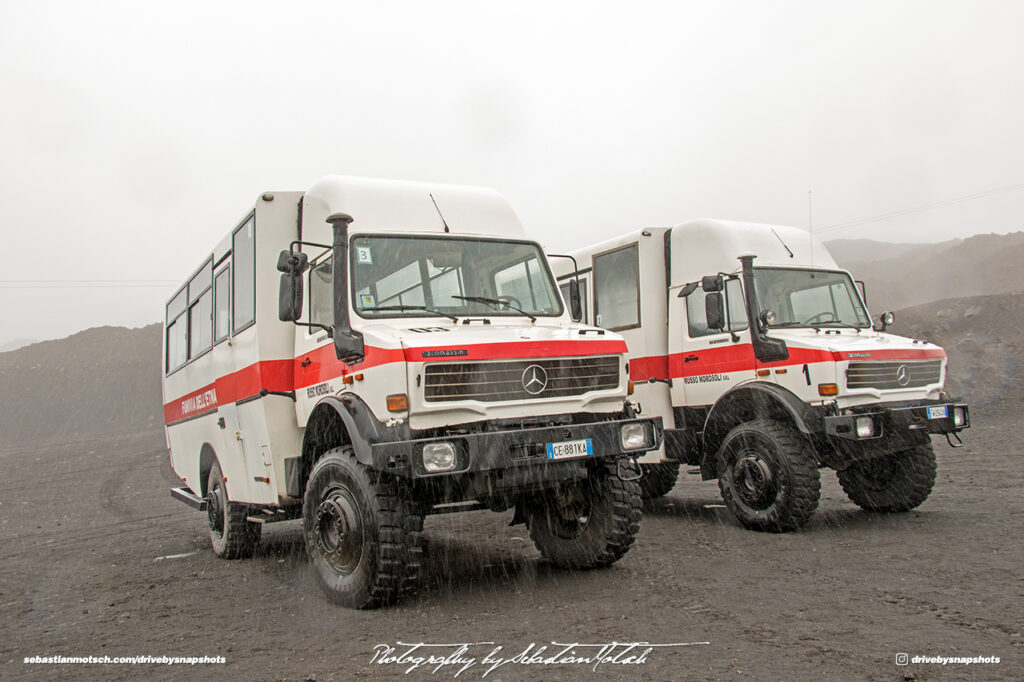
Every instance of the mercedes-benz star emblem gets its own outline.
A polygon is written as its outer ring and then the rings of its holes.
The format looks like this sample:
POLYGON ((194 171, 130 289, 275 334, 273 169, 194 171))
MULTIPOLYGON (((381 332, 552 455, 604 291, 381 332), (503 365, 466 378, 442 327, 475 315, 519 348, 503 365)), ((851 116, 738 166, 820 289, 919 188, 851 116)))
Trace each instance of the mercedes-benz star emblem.
POLYGON ((538 365, 534 364, 527 367, 522 374, 522 383, 525 390, 532 395, 537 395, 544 391, 548 382, 548 376, 546 370, 538 365))
POLYGON ((900 364, 896 371, 896 381, 901 386, 907 386, 910 381, 910 371, 906 364, 900 364))

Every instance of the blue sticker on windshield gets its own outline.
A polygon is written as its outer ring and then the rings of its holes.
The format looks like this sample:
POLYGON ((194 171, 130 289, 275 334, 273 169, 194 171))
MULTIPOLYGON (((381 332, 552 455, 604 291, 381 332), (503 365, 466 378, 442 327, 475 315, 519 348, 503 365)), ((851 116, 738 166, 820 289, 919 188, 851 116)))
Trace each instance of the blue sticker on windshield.
POLYGON ((371 294, 360 294, 359 297, 360 301, 360 305, 362 309, 372 309, 376 307, 376 303, 375 296, 371 294))

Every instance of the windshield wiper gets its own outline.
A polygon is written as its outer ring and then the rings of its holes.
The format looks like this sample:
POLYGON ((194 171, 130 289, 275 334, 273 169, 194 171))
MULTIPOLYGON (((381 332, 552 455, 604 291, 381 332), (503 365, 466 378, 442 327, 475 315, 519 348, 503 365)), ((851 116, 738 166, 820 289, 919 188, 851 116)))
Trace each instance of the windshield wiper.
POLYGON ((452 298, 473 302, 482 303, 490 306, 493 308, 500 310, 497 306, 503 306, 516 311, 531 319, 532 322, 536 322, 537 317, 513 305, 509 302, 494 298, 478 296, 463 296, 453 295, 452 298))
POLYGON ((435 315, 447 317, 453 321, 458 322, 458 318, 453 314, 434 309, 426 306, 410 305, 396 305, 380 306, 362 309, 363 312, 384 311, 422 311, 431 313, 435 315))
POLYGON ((840 321, 829 321, 827 322, 820 323, 820 327, 828 327, 835 326, 839 327, 855 329, 859 332, 863 329, 861 327, 840 321))

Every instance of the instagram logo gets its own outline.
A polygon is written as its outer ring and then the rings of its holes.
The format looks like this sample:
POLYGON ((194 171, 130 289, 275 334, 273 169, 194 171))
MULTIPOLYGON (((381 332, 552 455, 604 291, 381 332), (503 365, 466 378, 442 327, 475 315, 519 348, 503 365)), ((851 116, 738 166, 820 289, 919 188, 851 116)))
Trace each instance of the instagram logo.
POLYGON ((908 665, 909 661, 909 657, 907 653, 896 653, 896 665, 903 666, 908 665))

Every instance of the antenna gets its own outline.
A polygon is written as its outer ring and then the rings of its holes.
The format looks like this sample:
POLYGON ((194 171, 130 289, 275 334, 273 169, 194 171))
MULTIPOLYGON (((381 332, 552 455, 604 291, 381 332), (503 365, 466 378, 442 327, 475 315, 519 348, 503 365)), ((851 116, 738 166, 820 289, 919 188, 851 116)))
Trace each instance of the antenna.
POLYGON ((808 189, 808 218, 809 240, 810 262, 813 267, 813 214, 812 195, 812 191, 808 189))
POLYGON ((450 230, 442 213, 432 193, 428 193, 442 221, 444 228, 445 233, 449 233, 450 230))

